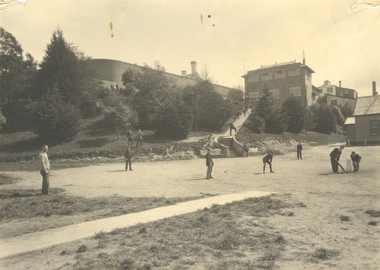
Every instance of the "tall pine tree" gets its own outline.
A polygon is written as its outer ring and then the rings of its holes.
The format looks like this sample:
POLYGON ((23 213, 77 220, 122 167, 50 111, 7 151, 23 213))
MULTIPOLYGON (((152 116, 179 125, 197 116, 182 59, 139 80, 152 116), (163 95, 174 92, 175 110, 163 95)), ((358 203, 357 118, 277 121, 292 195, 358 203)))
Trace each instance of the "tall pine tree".
POLYGON ((51 43, 47 45, 46 53, 40 65, 40 69, 34 91, 34 97, 38 99, 44 95, 49 93, 53 89, 57 89, 64 99, 64 100, 76 105, 80 102, 80 78, 79 61, 73 46, 66 42, 64 38, 61 30, 56 30, 51 39, 51 43))

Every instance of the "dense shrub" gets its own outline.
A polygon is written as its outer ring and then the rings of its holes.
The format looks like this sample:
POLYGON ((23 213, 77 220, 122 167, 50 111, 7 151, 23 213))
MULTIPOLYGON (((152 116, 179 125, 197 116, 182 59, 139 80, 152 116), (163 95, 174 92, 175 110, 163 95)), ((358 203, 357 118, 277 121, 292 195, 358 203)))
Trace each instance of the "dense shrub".
POLYGON ((3 125, 6 123, 6 119, 3 115, 1 109, 0 110, 0 130, 1 130, 3 125))
POLYGON ((59 142, 70 141, 79 132, 79 126, 80 112, 77 107, 62 100, 62 98, 58 95, 46 95, 39 101, 34 102, 32 106, 32 115, 34 131, 40 138, 47 142, 59 142))
POLYGON ((321 105, 316 107, 316 118, 317 116, 315 131, 318 132, 328 134, 334 132, 335 132, 336 128, 337 121, 335 116, 331 108, 331 107, 328 106, 324 104, 321 105))
POLYGON ((190 130, 191 125, 192 121, 192 116, 190 108, 184 103, 179 93, 166 93, 166 97, 164 102, 154 116, 153 127, 155 131, 158 136, 176 138, 186 138, 190 130))
POLYGON ((244 126, 254 133, 264 133, 265 129, 265 120, 260 117, 254 114, 250 114, 247 120, 244 124, 244 126))
POLYGON ((281 109, 286 115, 288 119, 287 124, 288 125, 287 130, 288 132, 297 133, 301 132, 304 127, 306 115, 306 111, 304 107, 302 105, 300 100, 294 97, 290 97, 282 104, 282 108, 281 109))

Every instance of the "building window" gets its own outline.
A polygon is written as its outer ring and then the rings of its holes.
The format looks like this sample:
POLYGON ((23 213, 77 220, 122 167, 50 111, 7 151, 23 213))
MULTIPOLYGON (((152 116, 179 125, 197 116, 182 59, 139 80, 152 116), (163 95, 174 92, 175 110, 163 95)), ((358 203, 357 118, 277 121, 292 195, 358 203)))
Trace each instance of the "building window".
POLYGON ((253 75, 248 77, 248 81, 249 83, 258 82, 259 80, 259 75, 253 75))
POLYGON ((278 100, 279 98, 279 89, 270 89, 269 91, 271 94, 273 99, 278 100))
POLYGON ((331 105, 333 106, 337 106, 337 100, 331 100, 331 105))
POLYGON ((263 73, 261 76, 262 81, 272 80, 272 73, 263 73))
POLYGON ((370 136, 379 136, 379 120, 371 120, 370 123, 370 136))
POLYGON ((300 75, 300 69, 292 69, 288 71, 288 75, 289 77, 298 76, 300 75))
POLYGON ((333 93, 333 89, 334 88, 331 87, 327 88, 327 94, 328 94, 332 95, 333 93))
POLYGON ((286 77, 286 72, 282 71, 277 71, 274 73, 274 77, 275 79, 284 78, 286 77))
POLYGON ((289 87, 289 95, 292 96, 296 97, 301 96, 301 86, 291 86, 293 87, 289 87))
POLYGON ((260 92, 256 91, 252 92, 249 92, 249 99, 252 101, 258 101, 260 97, 260 92))

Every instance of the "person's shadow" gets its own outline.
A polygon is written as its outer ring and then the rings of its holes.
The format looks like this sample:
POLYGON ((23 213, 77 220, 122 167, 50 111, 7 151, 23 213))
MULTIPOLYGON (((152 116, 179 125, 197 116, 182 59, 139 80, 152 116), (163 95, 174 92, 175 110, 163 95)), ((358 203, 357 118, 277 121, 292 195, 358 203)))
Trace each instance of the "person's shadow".
POLYGON ((119 169, 121 170, 113 170, 107 172, 109 173, 122 172, 126 171, 123 169, 119 169))

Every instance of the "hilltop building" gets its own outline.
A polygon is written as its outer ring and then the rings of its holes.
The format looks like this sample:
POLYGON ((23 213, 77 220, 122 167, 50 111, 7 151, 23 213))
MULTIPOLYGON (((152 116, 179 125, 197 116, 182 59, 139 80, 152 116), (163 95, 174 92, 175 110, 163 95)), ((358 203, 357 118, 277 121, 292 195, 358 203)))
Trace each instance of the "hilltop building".
MULTIPOLYGON (((119 89, 123 88, 122 75, 125 71, 130 70, 136 72, 142 72, 144 67, 136 64, 132 64, 120 61, 108 59, 90 59, 86 61, 86 64, 94 74, 94 78, 99 80, 103 82, 104 86, 110 89, 119 89)), ((196 61, 191 61, 191 72, 189 75, 184 69, 180 75, 164 72, 164 75, 168 78, 179 87, 192 86, 201 80, 201 78, 197 71, 197 65, 196 61)), ((233 100, 238 96, 242 96, 242 92, 241 90, 228 87, 216 84, 213 85, 216 91, 225 99, 229 98, 233 100)))
POLYGON ((249 71, 245 75, 241 76, 245 79, 245 98, 247 103, 254 105, 262 94, 265 86, 268 88, 276 102, 277 107, 281 106, 286 99, 293 96, 299 99, 304 107, 310 106, 318 97, 321 91, 312 85, 312 74, 315 73, 312 69, 305 64, 305 58, 302 63, 294 61, 266 66, 262 66, 257 69, 249 71))
POLYGON ((345 88, 341 86, 341 81, 339 81, 339 86, 335 85, 332 85, 330 81, 326 80, 325 80, 323 85, 319 86, 318 88, 321 92, 321 96, 326 96, 328 106, 329 105, 341 105, 348 104, 353 108, 354 108, 358 94, 356 90, 348 88, 345 88))

